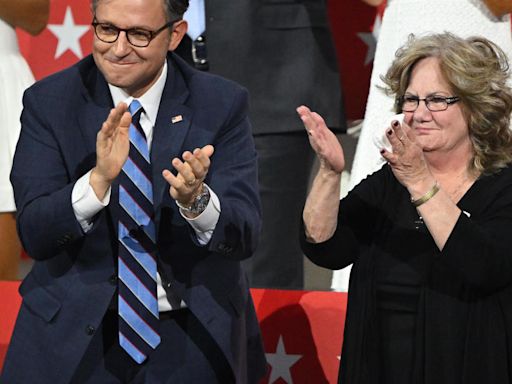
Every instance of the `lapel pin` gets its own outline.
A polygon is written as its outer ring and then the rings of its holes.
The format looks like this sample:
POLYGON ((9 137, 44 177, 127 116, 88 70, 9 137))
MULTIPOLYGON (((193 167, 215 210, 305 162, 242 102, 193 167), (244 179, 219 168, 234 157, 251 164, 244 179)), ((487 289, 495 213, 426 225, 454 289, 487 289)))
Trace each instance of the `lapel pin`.
POLYGON ((182 115, 177 115, 172 117, 171 121, 173 124, 176 123, 181 122, 183 119, 182 115))

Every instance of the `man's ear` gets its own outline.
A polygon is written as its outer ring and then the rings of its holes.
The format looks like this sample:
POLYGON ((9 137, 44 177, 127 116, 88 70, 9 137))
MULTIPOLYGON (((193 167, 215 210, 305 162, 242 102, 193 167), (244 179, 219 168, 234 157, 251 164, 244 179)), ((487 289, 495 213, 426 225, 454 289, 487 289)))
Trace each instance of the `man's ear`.
POLYGON ((180 20, 176 22, 175 22, 173 26, 173 29, 171 33, 171 39, 169 45, 169 49, 170 51, 174 51, 178 46, 185 35, 188 29, 188 25, 186 21, 184 20, 180 20))

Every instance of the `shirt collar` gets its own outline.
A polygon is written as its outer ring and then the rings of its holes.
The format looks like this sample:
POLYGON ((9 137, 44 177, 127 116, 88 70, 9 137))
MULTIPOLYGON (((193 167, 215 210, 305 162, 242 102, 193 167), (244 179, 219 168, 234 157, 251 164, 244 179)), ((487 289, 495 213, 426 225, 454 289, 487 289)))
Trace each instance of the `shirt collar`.
MULTIPOLYGON (((146 115, 154 127, 155 125, 159 106, 167 78, 167 69, 168 65, 165 59, 161 74, 157 80, 141 97, 137 98, 143 108, 146 115)), ((115 106, 120 102, 125 102, 128 106, 134 98, 127 93, 121 88, 108 84, 114 104, 115 106)))

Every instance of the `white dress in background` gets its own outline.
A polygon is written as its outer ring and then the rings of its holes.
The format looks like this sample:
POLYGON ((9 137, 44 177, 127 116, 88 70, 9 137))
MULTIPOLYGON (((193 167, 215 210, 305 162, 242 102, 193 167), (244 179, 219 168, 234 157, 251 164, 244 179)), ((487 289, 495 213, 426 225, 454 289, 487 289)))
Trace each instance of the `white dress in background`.
POLYGON ((19 51, 17 37, 14 28, 0 19, 0 212, 11 212, 16 210, 14 201, 12 188, 9 180, 9 176, 12 165, 12 160, 19 135, 20 129, 20 116, 22 108, 22 97, 24 90, 35 81, 28 65, 22 56, 19 51))
MULTIPOLYGON (((484 36, 498 45, 509 55, 509 61, 512 56, 512 35, 510 14, 498 20, 488 9, 481 0, 388 0, 388 5, 384 13, 376 50, 365 115, 363 124, 356 150, 349 183, 349 190, 368 175, 379 169, 384 163, 375 142, 382 137, 393 115, 394 99, 385 95, 376 85, 383 85, 380 76, 386 73, 394 58, 396 50, 406 42, 409 34, 413 33, 417 36, 431 32, 438 33, 447 31, 463 37, 478 35, 484 36)), ((347 291, 350 267, 333 273, 332 288, 337 291, 347 291)))

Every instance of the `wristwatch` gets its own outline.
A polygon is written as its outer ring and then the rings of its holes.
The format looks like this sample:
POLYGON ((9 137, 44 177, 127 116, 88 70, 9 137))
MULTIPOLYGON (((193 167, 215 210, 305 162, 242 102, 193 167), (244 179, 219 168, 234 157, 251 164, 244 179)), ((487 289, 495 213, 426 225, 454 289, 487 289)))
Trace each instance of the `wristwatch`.
POLYGON ((210 197, 209 189, 203 183, 202 189, 198 196, 196 196, 194 200, 190 206, 184 206, 177 201, 176 202, 179 208, 186 212, 194 214, 198 214, 202 213, 209 203, 210 197))

